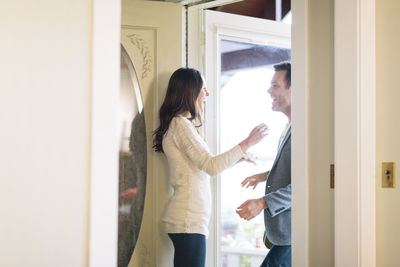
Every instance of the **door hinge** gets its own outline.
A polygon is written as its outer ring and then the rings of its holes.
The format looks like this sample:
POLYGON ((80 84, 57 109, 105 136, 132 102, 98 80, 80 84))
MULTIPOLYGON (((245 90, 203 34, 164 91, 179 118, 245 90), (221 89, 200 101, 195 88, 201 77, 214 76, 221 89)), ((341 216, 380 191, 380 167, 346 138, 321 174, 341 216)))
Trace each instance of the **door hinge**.
POLYGON ((331 164, 330 167, 330 188, 334 188, 334 177, 335 173, 334 168, 334 164, 331 164))

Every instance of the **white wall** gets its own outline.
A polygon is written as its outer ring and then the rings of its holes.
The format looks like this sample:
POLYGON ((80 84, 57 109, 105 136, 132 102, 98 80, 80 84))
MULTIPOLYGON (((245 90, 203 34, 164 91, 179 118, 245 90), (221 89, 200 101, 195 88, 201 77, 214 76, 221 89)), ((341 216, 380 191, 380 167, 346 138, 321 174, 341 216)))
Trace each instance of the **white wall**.
POLYGON ((308 28, 309 34, 308 38, 309 62, 309 88, 310 92, 309 99, 309 138, 310 142, 309 151, 309 209, 310 213, 309 224, 309 263, 311 267, 327 266, 334 266, 334 189, 330 189, 330 164, 334 164, 334 85, 333 81, 334 77, 333 66, 334 68, 333 45, 333 24, 334 26, 333 10, 334 0, 309 0, 309 5, 308 28))
POLYGON ((377 240, 377 266, 382 267, 400 266, 400 259, 398 253, 400 249, 399 239, 400 235, 400 211, 399 207, 400 199, 399 173, 400 159, 400 138, 399 140, 400 129, 399 116, 400 112, 399 101, 400 97, 399 82, 400 39, 399 35, 400 27, 400 22, 398 16, 400 8, 400 2, 396 0, 376 0, 376 49, 377 71, 377 130, 376 195, 377 199, 376 206, 377 240), (395 162, 395 188, 381 188, 381 166, 382 162, 395 162))
POLYGON ((89 145, 90 101, 91 1, 74 0, 62 1, 38 0, 36 1, 9 1, 0 8, 0 32, 2 37, 0 44, 0 182, 0 226, 0 266, 87 266, 88 254, 89 145))

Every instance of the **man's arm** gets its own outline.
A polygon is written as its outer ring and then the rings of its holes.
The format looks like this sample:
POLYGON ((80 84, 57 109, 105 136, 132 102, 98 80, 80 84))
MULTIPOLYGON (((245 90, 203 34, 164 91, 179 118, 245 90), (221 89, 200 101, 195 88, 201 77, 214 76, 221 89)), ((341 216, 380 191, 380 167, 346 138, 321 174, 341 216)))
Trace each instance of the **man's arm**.
POLYGON ((291 183, 289 185, 274 192, 268 194, 261 198, 257 199, 251 199, 246 201, 238 207, 236 211, 240 217, 246 220, 250 220, 257 216, 262 210, 266 209, 272 217, 273 217, 285 211, 291 207, 291 183))
POLYGON ((290 184, 285 187, 281 188, 274 192, 268 194, 263 197, 264 200, 267 204, 268 208, 267 210, 272 217, 273 217, 291 208, 291 199, 292 193, 291 188, 291 184, 290 184))
POLYGON ((253 186, 253 190, 255 189, 258 184, 258 183, 266 181, 267 177, 268 177, 269 171, 261 173, 248 177, 242 181, 241 185, 244 187, 248 188, 249 186, 253 186))
POLYGON ((263 197, 258 199, 252 199, 248 200, 239 206, 236 211, 240 217, 246 220, 250 220, 257 216, 261 211, 269 207, 267 205, 263 197))

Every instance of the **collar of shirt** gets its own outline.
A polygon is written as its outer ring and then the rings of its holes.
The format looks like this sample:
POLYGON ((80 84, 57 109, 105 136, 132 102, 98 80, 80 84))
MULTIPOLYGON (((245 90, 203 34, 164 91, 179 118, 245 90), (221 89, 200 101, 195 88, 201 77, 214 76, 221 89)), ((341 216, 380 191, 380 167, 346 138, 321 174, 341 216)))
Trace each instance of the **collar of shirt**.
POLYGON ((278 144, 278 148, 280 147, 287 134, 288 131, 291 126, 291 122, 288 122, 285 127, 285 128, 282 133, 279 140, 278 144))

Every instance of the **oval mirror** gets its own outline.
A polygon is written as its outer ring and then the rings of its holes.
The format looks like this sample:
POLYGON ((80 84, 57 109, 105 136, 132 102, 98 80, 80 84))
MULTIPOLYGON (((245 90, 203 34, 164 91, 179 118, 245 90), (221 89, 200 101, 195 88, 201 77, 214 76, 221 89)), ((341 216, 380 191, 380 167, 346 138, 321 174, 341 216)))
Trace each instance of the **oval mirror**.
POLYGON ((121 45, 120 86, 119 141, 119 204, 118 227, 118 267, 125 267, 129 264, 137 241, 141 225, 144 205, 146 186, 147 152, 146 154, 146 133, 142 98, 136 73, 134 67, 130 58, 123 46, 121 45))

